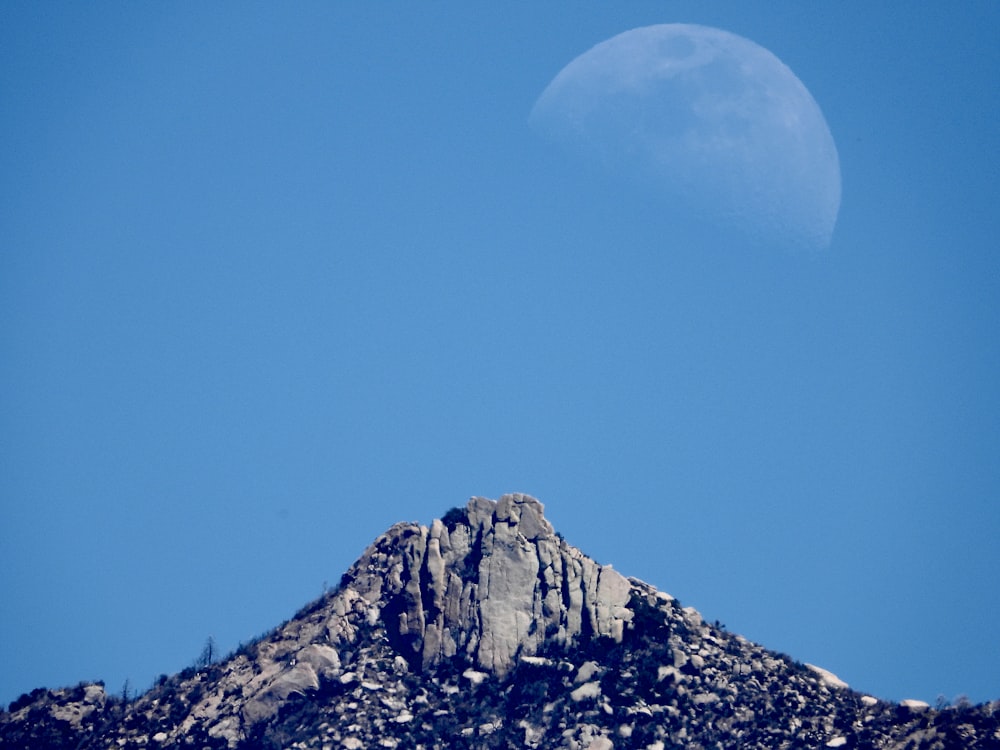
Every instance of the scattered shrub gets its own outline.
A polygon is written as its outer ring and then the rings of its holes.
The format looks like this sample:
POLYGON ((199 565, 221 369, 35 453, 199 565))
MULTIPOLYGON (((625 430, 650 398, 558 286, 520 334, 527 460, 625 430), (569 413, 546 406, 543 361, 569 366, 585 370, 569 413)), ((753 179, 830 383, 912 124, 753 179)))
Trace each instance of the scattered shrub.
POLYGON ((458 525, 468 525, 468 517, 465 509, 458 507, 453 507, 445 513, 441 520, 442 522, 450 532, 454 531, 458 525))

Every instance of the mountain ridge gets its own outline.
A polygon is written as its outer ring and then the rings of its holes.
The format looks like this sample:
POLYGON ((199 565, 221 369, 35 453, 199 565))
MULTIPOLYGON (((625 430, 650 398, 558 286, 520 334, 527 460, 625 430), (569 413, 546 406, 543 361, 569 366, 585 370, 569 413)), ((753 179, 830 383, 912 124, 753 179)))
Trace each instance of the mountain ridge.
POLYGON ((588 749, 694 747, 1000 747, 1000 702, 937 711, 919 702, 895 704, 857 693, 826 670, 804 665, 703 620, 700 614, 646 583, 599 564, 565 541, 545 518, 542 503, 526 494, 509 494, 496 501, 476 497, 428 525, 399 522, 375 539, 342 577, 340 585, 255 642, 244 645, 224 658, 164 679, 142 696, 115 698, 95 684, 22 696, 0 715, 0 748, 206 747, 211 748, 511 747, 588 749))

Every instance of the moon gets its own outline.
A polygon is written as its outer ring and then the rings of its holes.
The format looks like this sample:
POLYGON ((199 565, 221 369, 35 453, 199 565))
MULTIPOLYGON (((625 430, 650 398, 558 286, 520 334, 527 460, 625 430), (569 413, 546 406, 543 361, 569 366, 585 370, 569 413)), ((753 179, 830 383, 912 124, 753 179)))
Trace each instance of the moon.
POLYGON ((723 228, 743 242, 815 252, 829 247, 840 207, 841 187, 839 160, 834 140, 818 104, 795 74, 771 52, 752 41, 721 29, 689 24, 662 24, 626 31, 593 47, 563 68, 537 99, 528 120, 533 129, 569 152, 653 193, 669 218, 709 232, 723 228))

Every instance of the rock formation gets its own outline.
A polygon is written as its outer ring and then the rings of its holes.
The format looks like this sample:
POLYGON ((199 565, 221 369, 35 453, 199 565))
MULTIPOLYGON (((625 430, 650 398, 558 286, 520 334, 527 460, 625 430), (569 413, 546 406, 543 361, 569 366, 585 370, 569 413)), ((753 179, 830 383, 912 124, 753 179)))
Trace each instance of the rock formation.
POLYGON ((0 749, 211 748, 239 750, 398 748, 523 748, 590 750, 730 747, 753 748, 1000 748, 1000 703, 932 709, 921 702, 888 703, 853 691, 829 671, 799 663, 704 621, 699 613, 642 582, 595 563, 554 533, 537 499, 510 494, 495 502, 478 497, 427 527, 412 523, 398 524, 379 537, 343 577, 341 585, 256 642, 246 644, 221 661, 165 678, 136 700, 121 700, 92 683, 59 690, 36 689, 0 713, 0 749))
POLYGON ((546 639, 566 644, 582 636, 607 636, 619 643, 632 613, 627 607, 631 587, 627 579, 608 566, 601 566, 559 538, 544 516, 541 502, 523 495, 506 495, 497 503, 480 497, 469 500, 465 517, 450 527, 438 519, 429 527, 401 523, 379 538, 345 576, 344 597, 360 596, 369 607, 376 608, 394 645, 414 667, 424 668, 463 653, 477 665, 503 677, 519 655, 533 655, 546 639))

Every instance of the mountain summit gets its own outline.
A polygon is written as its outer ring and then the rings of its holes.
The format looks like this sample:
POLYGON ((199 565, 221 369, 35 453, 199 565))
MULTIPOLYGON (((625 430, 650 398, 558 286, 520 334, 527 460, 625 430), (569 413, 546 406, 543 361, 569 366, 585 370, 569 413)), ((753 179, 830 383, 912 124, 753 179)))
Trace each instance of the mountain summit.
POLYGON ((855 692, 826 670, 801 664, 704 621, 698 612, 642 582, 593 561, 554 532, 536 499, 515 493, 494 501, 476 497, 428 526, 401 522, 376 539, 343 577, 338 588, 305 607, 293 619, 217 662, 210 650, 197 666, 161 680, 142 696, 111 696, 94 683, 56 690, 40 688, 18 699, 0 717, 0 748, 287 748, 327 750, 369 748, 562 748, 584 750, 695 748, 1000 748, 1000 703, 933 708, 918 702, 890 703, 855 692))
POLYGON ((455 510, 429 528, 402 523, 377 540, 344 577, 342 596, 376 606, 390 641, 415 670, 425 669, 457 656, 503 678, 521 657, 534 655, 545 643, 567 645, 581 638, 607 637, 619 644, 633 612, 628 608, 632 584, 609 566, 601 566, 561 540, 544 517, 542 503, 525 495, 506 495, 498 503, 478 497, 471 500, 464 513, 455 510))

